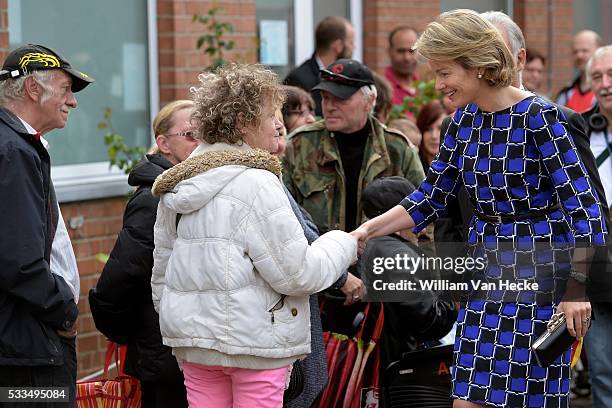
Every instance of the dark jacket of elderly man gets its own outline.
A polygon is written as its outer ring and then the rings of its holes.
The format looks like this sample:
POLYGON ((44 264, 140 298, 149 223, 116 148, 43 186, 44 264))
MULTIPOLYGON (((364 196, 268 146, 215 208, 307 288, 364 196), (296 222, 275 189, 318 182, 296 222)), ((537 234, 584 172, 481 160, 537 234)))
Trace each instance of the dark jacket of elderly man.
POLYGON ((94 80, 74 69, 51 49, 38 45, 26 45, 11 52, 4 63, 0 76, 0 169, 2 176, 0 187, 0 212, 2 216, 0 249, 0 387, 66 387, 57 397, 36 406, 74 406, 76 375, 75 328, 78 311, 79 279, 74 255, 55 195, 50 175, 50 158, 41 136, 52 130, 65 126, 70 109, 76 108, 77 103, 74 94, 94 80))

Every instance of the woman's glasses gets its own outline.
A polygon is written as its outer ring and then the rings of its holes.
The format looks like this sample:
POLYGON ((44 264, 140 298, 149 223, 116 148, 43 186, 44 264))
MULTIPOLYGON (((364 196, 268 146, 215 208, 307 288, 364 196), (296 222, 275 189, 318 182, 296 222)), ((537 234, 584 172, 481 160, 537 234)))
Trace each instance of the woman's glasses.
POLYGON ((306 117, 310 115, 315 116, 315 114, 314 110, 310 109, 305 109, 303 110, 292 110, 285 112, 288 114, 294 114, 298 115, 302 117, 306 117))
POLYGON ((192 131, 187 131, 183 132, 179 132, 167 134, 164 135, 168 137, 172 136, 176 136, 189 138, 193 138, 194 136, 194 132, 192 131))

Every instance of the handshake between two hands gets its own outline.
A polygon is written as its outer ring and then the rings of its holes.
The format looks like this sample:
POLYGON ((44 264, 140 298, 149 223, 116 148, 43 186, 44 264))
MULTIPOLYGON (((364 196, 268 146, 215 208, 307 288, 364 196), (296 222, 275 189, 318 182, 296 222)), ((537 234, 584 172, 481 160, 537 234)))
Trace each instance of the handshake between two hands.
MULTIPOLYGON (((361 279, 348 272, 347 280, 341 290, 346 298, 344 305, 350 305, 359 301, 363 298, 366 292, 365 286, 361 279)), ((367 239, 367 231, 362 226, 349 233, 357 240, 358 248, 358 255, 361 256, 364 251, 367 239)))
POLYGON ((364 252, 367 241, 369 239, 368 234, 367 228, 363 225, 362 225, 353 231, 349 234, 354 237, 357 241, 358 249, 358 256, 361 256, 364 252))

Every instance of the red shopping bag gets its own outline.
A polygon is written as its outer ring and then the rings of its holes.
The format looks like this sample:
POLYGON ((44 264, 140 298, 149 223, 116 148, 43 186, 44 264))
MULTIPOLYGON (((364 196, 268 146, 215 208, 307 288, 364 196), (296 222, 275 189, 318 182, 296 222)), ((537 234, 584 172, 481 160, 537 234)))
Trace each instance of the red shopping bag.
POLYGON ((384 322, 384 317, 382 304, 374 304, 374 308, 379 307, 379 315, 371 314, 371 304, 367 303, 363 312, 364 316, 354 337, 350 338, 342 334, 327 332, 323 333, 326 349, 329 382, 314 406, 319 408, 338 407, 348 408, 359 407, 361 403, 362 388, 372 386, 376 387, 376 396, 378 391, 378 374, 380 363, 379 359, 370 357, 378 355, 378 350, 375 346, 380 336, 384 322), (373 316, 377 316, 372 334, 369 340, 364 338, 364 331, 368 321, 372 323, 373 316), (371 375, 367 370, 375 369, 377 371, 371 375), (375 366, 378 360, 378 367, 375 366))
POLYGON ((375 408, 379 406, 380 376, 380 347, 377 347, 384 325, 384 305, 379 303, 379 313, 373 331, 361 357, 361 360, 356 361, 354 371, 356 375, 354 382, 351 380, 347 388, 343 408, 375 408))
POLYGON ((109 341, 106 352, 103 379, 77 382, 76 387, 76 408, 139 408, 141 405, 141 395, 140 384, 137 379, 127 375, 123 371, 123 365, 125 358, 125 346, 120 346, 116 343, 109 341), (117 365, 118 376, 112 379, 108 379, 108 370, 112 360, 114 355, 117 365))

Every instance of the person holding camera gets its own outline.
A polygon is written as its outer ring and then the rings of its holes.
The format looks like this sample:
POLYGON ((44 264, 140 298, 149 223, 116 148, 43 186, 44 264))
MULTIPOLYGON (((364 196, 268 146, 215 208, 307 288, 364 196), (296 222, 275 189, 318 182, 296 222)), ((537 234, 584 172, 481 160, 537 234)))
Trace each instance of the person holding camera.
MULTIPOLYGON (((610 254, 603 253, 603 259, 606 266, 602 268, 592 268, 590 291, 593 313, 596 318, 593 322, 592 327, 585 339, 589 362, 590 376, 592 383, 593 407, 607 407, 612 406, 612 377, 609 368, 612 364, 612 359, 607 348, 607 341, 612 333, 612 305, 609 301, 612 290, 612 284, 606 275, 610 270, 610 254), (608 262, 605 262, 606 254, 608 262)), ((591 148, 593 152, 608 203, 612 197, 612 159, 610 154, 612 149, 612 45, 598 48, 586 66, 587 77, 597 101, 596 105, 591 109, 583 114, 587 124, 591 148)))

